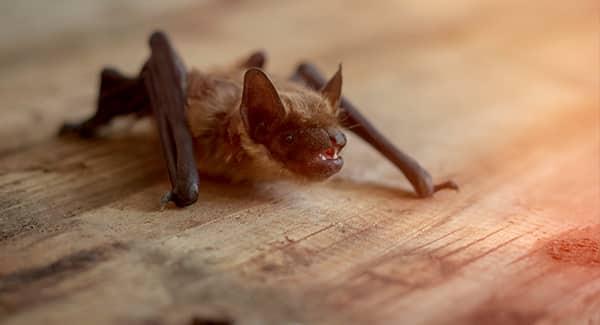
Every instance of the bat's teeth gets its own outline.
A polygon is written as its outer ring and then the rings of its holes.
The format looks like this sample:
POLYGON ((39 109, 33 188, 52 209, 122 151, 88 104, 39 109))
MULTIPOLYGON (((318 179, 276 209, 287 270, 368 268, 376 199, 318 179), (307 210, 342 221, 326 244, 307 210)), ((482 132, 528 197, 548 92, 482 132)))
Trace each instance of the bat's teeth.
POLYGON ((331 153, 321 153, 319 154, 319 158, 324 161, 329 160, 333 160, 338 158, 338 152, 339 151, 335 150, 331 153))

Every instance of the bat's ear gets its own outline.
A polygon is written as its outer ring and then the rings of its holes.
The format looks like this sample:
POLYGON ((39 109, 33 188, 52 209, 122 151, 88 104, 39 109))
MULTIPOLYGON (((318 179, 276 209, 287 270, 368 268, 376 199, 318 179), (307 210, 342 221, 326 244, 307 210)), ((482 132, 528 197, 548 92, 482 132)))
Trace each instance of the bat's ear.
POLYGON ((258 50, 249 55, 248 57, 244 59, 238 64, 239 68, 264 68, 265 64, 266 64, 267 58, 266 52, 262 50, 258 50))
POLYGON ((257 68, 251 68, 246 71, 244 78, 244 85, 240 110, 245 127, 252 139, 259 142, 265 142, 269 135, 268 131, 283 121, 285 114, 285 109, 277 91, 270 79, 263 71, 257 68))
POLYGON ((337 109, 339 105, 342 91, 342 65, 340 64, 337 71, 333 77, 326 83, 320 91, 321 93, 327 100, 334 109, 337 109))

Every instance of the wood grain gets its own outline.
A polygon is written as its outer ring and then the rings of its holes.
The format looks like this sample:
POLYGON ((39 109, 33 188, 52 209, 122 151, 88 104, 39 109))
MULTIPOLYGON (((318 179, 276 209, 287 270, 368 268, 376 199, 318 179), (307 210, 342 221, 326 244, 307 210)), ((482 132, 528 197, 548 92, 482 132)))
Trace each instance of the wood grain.
MULTIPOLYGON (((524 3, 520 1, 309 1, 295 2, 263 0, 180 2, 168 10, 133 11, 91 24, 65 14, 73 22, 42 19, 37 24, 47 24, 47 43, 28 27, 0 41, 2 48, 12 47, 0 61, 0 322, 7 324, 202 324, 209 321, 244 324, 600 324, 600 48, 598 36, 598 5, 596 1, 524 3), (343 172, 327 183, 310 185, 275 183, 234 186, 203 179, 199 202, 190 208, 158 210, 159 198, 169 186, 157 139, 148 124, 119 121, 104 139, 89 141, 58 139, 54 134, 62 121, 80 118, 92 112, 99 69, 109 62, 133 74, 148 54, 145 41, 151 30, 159 27, 169 31, 187 64, 200 68, 227 63, 259 47, 269 51, 271 71, 288 74, 299 60, 309 59, 330 73, 343 61, 345 73, 345 93, 392 140, 423 163, 437 180, 452 178, 461 185, 460 193, 440 192, 433 199, 416 200, 399 172, 358 139, 350 135, 343 172), (77 34, 66 31, 79 23, 82 28, 77 34)), ((94 17, 107 17, 101 8, 70 9, 94 17)), ((0 22, 4 31, 14 23, 15 17, 0 22)))

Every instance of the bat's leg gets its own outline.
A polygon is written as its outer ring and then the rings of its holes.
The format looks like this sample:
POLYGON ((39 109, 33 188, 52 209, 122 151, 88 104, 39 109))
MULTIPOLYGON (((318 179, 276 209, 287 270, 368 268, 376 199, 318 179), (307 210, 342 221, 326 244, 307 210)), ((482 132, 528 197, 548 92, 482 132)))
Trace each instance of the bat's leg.
MULTIPOLYGON (((397 148, 370 123, 346 98, 342 97, 341 104, 342 114, 341 118, 345 126, 372 146, 398 167, 410 182, 419 197, 428 197, 439 190, 446 189, 451 189, 458 190, 458 186, 452 181, 448 181, 435 185, 433 183, 430 174, 415 160, 397 148)), ((300 82, 313 89, 317 90, 322 88, 326 84, 326 80, 314 65, 306 63, 300 64, 290 79, 300 82)))
POLYGON ((97 109, 94 115, 84 121, 76 123, 65 123, 60 130, 61 135, 72 133, 78 134, 79 136, 87 138, 95 136, 100 128, 110 123, 112 119, 118 116, 133 114, 144 114, 149 113, 149 103, 143 80, 140 78, 129 78, 124 76, 116 70, 110 68, 106 68, 102 70, 100 77, 100 88, 97 100, 97 109))
POLYGON ((196 162, 195 162, 192 136, 189 129, 185 112, 187 73, 185 66, 170 43, 166 35, 161 32, 156 32, 151 35, 149 42, 151 50, 151 55, 144 67, 141 75, 144 81, 152 110, 157 122, 164 156, 166 160, 172 186, 172 190, 165 195, 162 201, 163 205, 171 200, 180 207, 192 204, 197 200, 199 188, 199 180, 196 162))

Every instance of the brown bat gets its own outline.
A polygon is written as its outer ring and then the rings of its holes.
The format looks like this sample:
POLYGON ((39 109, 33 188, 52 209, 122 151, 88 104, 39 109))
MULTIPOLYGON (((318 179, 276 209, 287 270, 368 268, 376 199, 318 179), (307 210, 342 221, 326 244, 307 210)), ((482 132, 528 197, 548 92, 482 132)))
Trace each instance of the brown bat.
POLYGON ((266 61, 265 53, 258 52, 232 67, 208 73, 193 69, 188 72, 164 32, 154 32, 150 38, 151 55, 136 78, 128 78, 113 69, 106 68, 102 72, 96 112, 92 117, 80 123, 63 125, 60 134, 75 133, 83 137, 93 137, 99 128, 109 123, 114 117, 131 114, 145 115, 152 113, 156 120, 172 186, 171 190, 162 199, 163 205, 172 200, 177 206, 188 206, 197 200, 199 189, 198 170, 204 174, 223 177, 233 181, 290 178, 320 181, 328 178, 342 169, 343 161, 340 153, 347 141, 341 127, 347 127, 367 142, 398 167, 411 183, 419 197, 428 197, 440 189, 459 189, 452 180, 434 186, 428 172, 413 159, 395 147, 369 123, 349 101, 342 96, 342 66, 327 82, 314 66, 306 63, 300 64, 290 78, 271 78, 262 70, 266 61))

